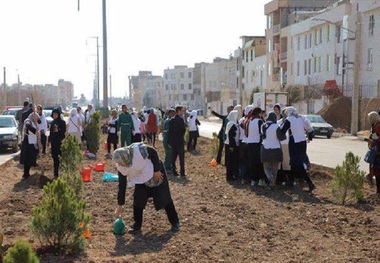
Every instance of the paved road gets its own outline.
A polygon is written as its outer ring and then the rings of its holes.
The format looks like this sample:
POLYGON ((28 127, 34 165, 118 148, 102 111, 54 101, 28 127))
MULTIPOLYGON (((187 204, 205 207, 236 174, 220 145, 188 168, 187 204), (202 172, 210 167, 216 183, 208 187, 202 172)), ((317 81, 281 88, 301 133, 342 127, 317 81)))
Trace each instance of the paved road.
MULTIPOLYGON (((343 161, 347 152, 351 151, 362 158, 360 163, 360 167, 363 171, 368 172, 368 164, 363 161, 364 156, 367 150, 367 143, 353 136, 346 136, 342 137, 329 139, 322 137, 316 137, 312 142, 308 144, 308 154, 311 162, 317 164, 332 168, 334 168, 338 165, 342 164, 343 161)), ((212 138, 212 133, 214 132, 218 133, 221 127, 221 123, 215 122, 210 122, 203 120, 200 127, 200 135, 208 138, 212 138)))
POLYGON ((0 153, 0 165, 1 165, 10 160, 15 156, 21 152, 15 153, 11 153, 11 151, 7 151, 3 150, 0 153))

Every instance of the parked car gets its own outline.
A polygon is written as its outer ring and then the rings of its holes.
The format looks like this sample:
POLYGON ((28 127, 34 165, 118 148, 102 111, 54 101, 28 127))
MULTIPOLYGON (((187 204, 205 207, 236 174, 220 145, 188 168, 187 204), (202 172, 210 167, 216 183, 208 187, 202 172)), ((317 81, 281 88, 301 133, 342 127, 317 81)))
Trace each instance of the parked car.
POLYGON ((21 137, 18 130, 18 123, 13 115, 1 115, 0 118, 0 147, 4 149, 5 148, 6 149, 11 148, 15 154, 18 150, 21 143, 21 137))
POLYGON ((10 108, 5 110, 4 110, 2 114, 3 115, 10 115, 16 117, 18 111, 22 110, 22 108, 10 108))
POLYGON ((330 139, 333 133, 333 126, 328 123, 319 115, 303 115, 308 119, 309 119, 314 130, 314 135, 327 136, 328 139, 330 139))

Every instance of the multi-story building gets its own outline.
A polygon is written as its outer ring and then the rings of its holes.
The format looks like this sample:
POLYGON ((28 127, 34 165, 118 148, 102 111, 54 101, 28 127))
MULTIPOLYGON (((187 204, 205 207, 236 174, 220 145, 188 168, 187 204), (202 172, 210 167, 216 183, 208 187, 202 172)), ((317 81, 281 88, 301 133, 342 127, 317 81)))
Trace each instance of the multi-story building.
POLYGON ((146 91, 144 95, 143 102, 144 106, 151 107, 158 107, 162 108, 164 105, 163 97, 164 83, 164 79, 160 76, 152 76, 147 79, 147 84, 146 91))
POLYGON ((203 82, 202 84, 202 75, 204 74, 205 70, 205 66, 209 64, 209 63, 202 62, 200 63, 195 63, 195 65, 193 71, 193 92, 195 100, 194 103, 194 109, 202 109, 204 113, 207 111, 207 107, 205 98, 204 93, 205 95, 205 87, 206 87, 203 82))
POLYGON ((287 35, 284 34, 285 28, 291 25, 314 15, 319 11, 324 9, 335 2, 337 0, 320 0, 316 1, 312 0, 274 0, 265 5, 265 14, 267 17, 266 41, 267 47, 267 88, 270 90, 279 90, 287 85, 287 77, 289 64, 287 60, 288 43, 290 42, 287 35))
POLYGON ((236 73, 237 63, 235 57, 230 57, 229 59, 219 58, 215 58, 212 63, 204 64, 201 76, 201 82, 204 86, 204 92, 205 104, 212 107, 215 110, 223 114, 227 114, 226 108, 230 105, 236 105, 238 101, 238 92, 236 80, 236 73))
POLYGON ((66 81, 62 79, 61 78, 58 82, 58 91, 59 105, 61 105, 63 107, 71 107, 72 105, 72 101, 74 97, 74 92, 73 83, 69 81, 66 81))
POLYGON ((185 106, 189 108, 194 108, 195 104, 195 99, 193 83, 193 68, 189 68, 186 66, 174 66, 173 70, 169 68, 164 70, 164 78, 163 101, 165 107, 172 107, 177 105, 181 105, 185 106))
POLYGON ((235 57, 237 65, 237 72, 236 81, 238 88, 239 99, 238 102, 243 105, 247 105, 252 103, 251 98, 253 92, 257 89, 262 90, 266 88, 266 40, 264 36, 242 36, 242 47, 235 51, 235 57))
POLYGON ((145 100, 147 99, 146 94, 148 86, 148 81, 149 81, 156 78, 160 76, 153 76, 151 71, 139 71, 139 72, 138 76, 130 76, 129 79, 129 85, 132 92, 132 100, 131 98, 132 104, 131 106, 140 109, 144 106, 145 106, 144 101, 145 103, 144 98, 145 100))

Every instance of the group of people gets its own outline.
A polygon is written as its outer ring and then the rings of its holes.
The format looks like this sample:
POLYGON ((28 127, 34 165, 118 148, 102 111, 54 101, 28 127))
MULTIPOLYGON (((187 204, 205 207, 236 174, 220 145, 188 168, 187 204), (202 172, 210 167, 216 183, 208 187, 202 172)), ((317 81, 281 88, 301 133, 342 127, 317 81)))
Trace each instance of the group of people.
POLYGON ((275 188, 278 184, 285 182, 289 187, 294 187, 294 178, 303 178, 308 184, 310 193, 314 190, 315 186, 308 175, 309 161, 307 154, 307 142, 313 140, 313 129, 309 120, 298 114, 294 107, 287 107, 283 109, 277 104, 268 114, 259 107, 255 107, 251 105, 247 106, 244 110, 240 105, 235 106, 229 106, 227 109, 228 115, 222 115, 217 113, 210 108, 212 114, 223 120, 223 125, 218 135, 219 141, 219 148, 216 162, 217 161, 220 165, 223 147, 225 151, 226 178, 229 183, 241 178, 242 183, 250 184, 253 186, 266 186, 271 189, 275 188))

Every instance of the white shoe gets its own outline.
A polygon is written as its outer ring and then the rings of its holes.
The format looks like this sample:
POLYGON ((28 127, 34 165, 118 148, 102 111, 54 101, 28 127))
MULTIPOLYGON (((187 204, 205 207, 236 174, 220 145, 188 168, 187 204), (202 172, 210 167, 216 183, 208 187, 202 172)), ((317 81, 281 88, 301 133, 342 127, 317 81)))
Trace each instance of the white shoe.
POLYGON ((259 186, 264 187, 268 185, 261 179, 260 178, 258 185, 259 186))

